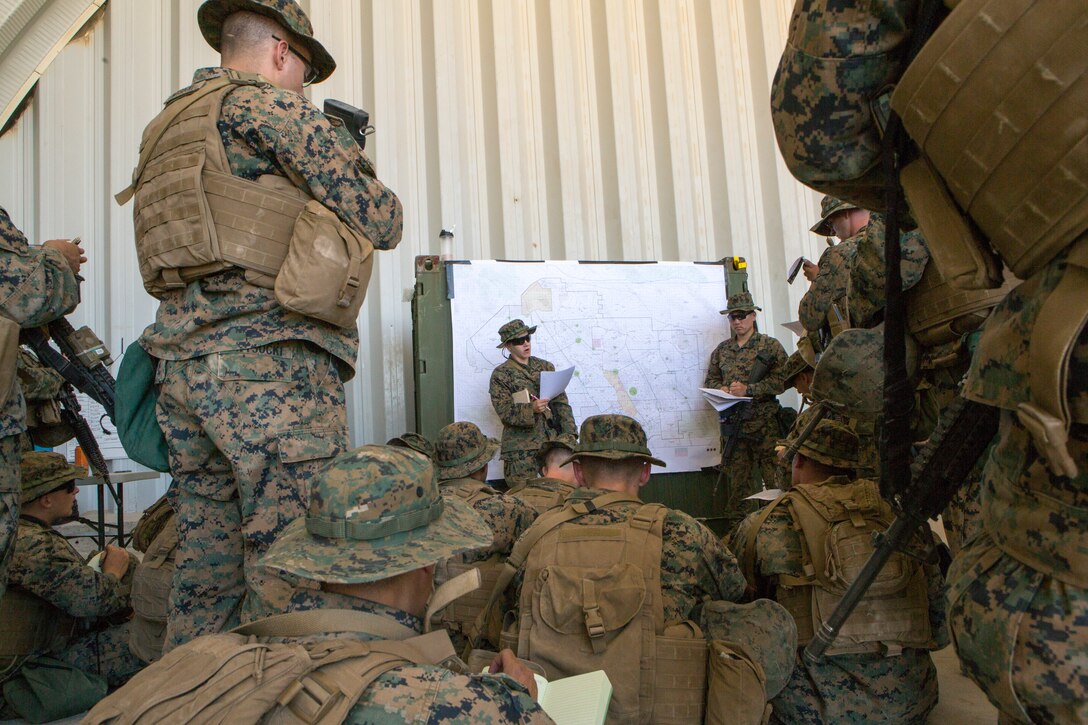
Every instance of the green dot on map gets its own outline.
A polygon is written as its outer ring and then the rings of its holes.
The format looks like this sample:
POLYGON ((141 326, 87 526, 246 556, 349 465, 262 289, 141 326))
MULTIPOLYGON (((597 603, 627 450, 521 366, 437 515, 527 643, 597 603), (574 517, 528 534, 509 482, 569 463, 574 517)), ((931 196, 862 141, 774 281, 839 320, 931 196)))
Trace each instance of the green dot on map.
POLYGON ((632 397, 637 395, 637 388, 633 387, 629 389, 629 393, 632 397))
POLYGON ((577 371, 577 370, 573 373, 575 377, 581 376, 580 375, 580 371, 577 371))
POLYGON ((580 344, 582 342, 582 338, 578 337, 577 339, 576 337, 576 344, 580 344))

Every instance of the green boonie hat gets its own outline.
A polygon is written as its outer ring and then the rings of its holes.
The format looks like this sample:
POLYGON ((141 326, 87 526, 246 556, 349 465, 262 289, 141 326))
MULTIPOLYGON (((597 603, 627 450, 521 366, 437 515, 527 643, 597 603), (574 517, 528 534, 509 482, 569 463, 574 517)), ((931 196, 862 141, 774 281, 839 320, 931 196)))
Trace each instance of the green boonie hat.
POLYGON ((762 666, 766 679, 765 691, 768 699, 773 698, 783 690, 789 681, 797 659, 798 635, 796 623, 792 615, 780 604, 770 599, 758 599, 745 605, 721 600, 708 602, 702 608, 702 627, 709 640, 721 640, 741 647, 753 660, 762 666))
POLYGON ((407 432, 399 436, 391 439, 387 441, 387 445, 411 449, 424 455, 433 460, 435 456, 435 452, 434 445, 424 436, 418 433, 412 432, 407 432))
POLYGON ((577 437, 572 434, 562 434, 558 435, 554 435, 545 440, 538 450, 536 456, 538 466, 542 467, 547 457, 551 451, 558 449, 564 449, 572 453, 576 450, 577 444, 577 437))
POLYGON ((560 465, 567 465, 572 461, 584 458, 599 458, 617 460, 639 458, 661 467, 667 467, 662 460, 653 456, 647 445, 647 437, 643 428, 635 419, 624 415, 609 414, 592 416, 584 420, 581 426, 578 444, 572 456, 560 465))
POLYGON ((24 453, 20 466, 21 488, 21 503, 28 503, 74 479, 88 477, 87 468, 69 464, 63 455, 51 452, 33 451, 24 453))
POLYGON ((821 219, 809 231, 825 237, 834 236, 834 232, 828 220, 830 216, 839 211, 855 209, 860 208, 853 204, 830 196, 824 196, 821 202, 821 219))
MULTIPOLYGON (((860 465, 860 443, 857 435, 848 425, 825 418, 819 422, 806 439, 801 442, 797 451, 808 458, 830 466, 855 469, 860 465)), ((791 444, 793 440, 788 439, 791 444)))
POLYGON ((720 310, 720 315, 726 315, 735 311, 763 311, 760 307, 756 306, 749 291, 744 291, 729 296, 726 310, 720 310))
POLYGON ((379 581, 429 565, 464 552, 489 545, 493 533, 466 503, 439 495, 431 462, 423 455, 409 449, 386 446, 367 445, 341 454, 312 482, 308 512, 287 526, 260 560, 260 565, 313 581, 353 584, 379 581))
POLYGON ((529 327, 520 319, 515 319, 500 327, 498 333, 500 337, 500 342, 497 348, 501 348, 511 340, 526 335, 533 335, 537 329, 537 326, 529 327))
POLYGON ((814 370, 817 362, 816 355, 809 337, 805 336, 799 339, 797 349, 788 359, 784 367, 784 384, 788 388, 796 376, 808 369, 814 370))
POLYGON ((468 476, 482 468, 494 457, 500 446, 497 440, 485 436, 476 424, 469 422, 455 422, 441 429, 435 443, 435 461, 438 468, 438 480, 446 480, 468 476))
POLYGON ((226 18, 236 12, 248 10, 274 19, 294 36, 283 40, 295 41, 310 52, 311 63, 316 73, 315 84, 327 79, 336 70, 336 62, 320 42, 314 38, 312 24, 305 13, 295 0, 206 0, 198 10, 198 24, 205 39, 213 49, 220 52, 222 25, 226 18))

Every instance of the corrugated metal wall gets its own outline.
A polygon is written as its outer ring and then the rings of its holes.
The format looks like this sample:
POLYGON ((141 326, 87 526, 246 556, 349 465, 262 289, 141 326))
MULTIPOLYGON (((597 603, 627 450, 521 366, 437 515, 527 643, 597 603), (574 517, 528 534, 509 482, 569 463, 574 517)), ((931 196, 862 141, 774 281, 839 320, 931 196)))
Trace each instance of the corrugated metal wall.
MULTIPOLYGON (((303 3, 340 67, 329 81, 311 90, 315 103, 333 96, 370 110, 378 131, 367 144, 381 177, 400 195, 406 209, 405 239, 395 252, 381 254, 360 321, 363 349, 359 375, 350 386, 351 421, 356 442, 383 440, 411 426, 411 296, 414 255, 435 252, 440 228, 454 226, 456 257, 513 259, 712 260, 732 253, 752 262, 751 288, 765 309, 763 330, 774 330, 790 350, 794 340, 776 324, 793 319, 802 289, 785 286, 784 268, 799 253, 816 258, 823 242, 807 232, 819 200, 786 173, 774 144, 768 109, 770 80, 784 41, 792 0, 311 0, 303 3)), ((0 201, 33 240, 81 234, 91 257, 78 321, 92 325, 117 353, 153 319, 154 302, 142 289, 134 257, 131 209, 113 204, 112 194, 127 185, 142 129, 170 92, 189 83, 193 69, 218 62, 196 27, 197 0, 110 0, 103 13, 52 63, 19 123, 0 139, 0 201)))

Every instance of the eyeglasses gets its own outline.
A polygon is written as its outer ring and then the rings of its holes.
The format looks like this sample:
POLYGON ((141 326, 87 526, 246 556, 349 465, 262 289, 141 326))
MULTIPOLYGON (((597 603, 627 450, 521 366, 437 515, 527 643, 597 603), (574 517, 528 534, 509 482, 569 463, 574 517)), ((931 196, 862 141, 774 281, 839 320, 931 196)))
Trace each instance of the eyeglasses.
POLYGON ((288 50, 298 58, 304 65, 305 71, 303 81, 303 86, 310 86, 316 79, 318 74, 316 69, 310 60, 309 60, 293 47, 288 41, 273 34, 271 36, 275 41, 287 43, 288 50))
POLYGON ((744 320, 753 313, 750 311, 737 311, 729 314, 729 319, 736 321, 744 320))
POLYGON ((528 335, 517 338, 511 339, 508 343, 514 346, 519 346, 525 344, 531 340, 531 336, 528 335))

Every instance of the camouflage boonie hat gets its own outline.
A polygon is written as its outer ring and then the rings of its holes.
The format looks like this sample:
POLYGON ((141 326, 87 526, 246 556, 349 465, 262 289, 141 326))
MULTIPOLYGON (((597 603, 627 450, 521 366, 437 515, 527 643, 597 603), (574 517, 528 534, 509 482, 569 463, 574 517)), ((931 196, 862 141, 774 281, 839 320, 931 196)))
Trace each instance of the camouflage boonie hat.
POLYGON ((495 347, 500 348, 505 346, 509 341, 527 335, 533 335, 536 331, 538 326, 529 327, 520 319, 515 319, 500 327, 498 332, 500 339, 500 343, 495 347))
POLYGON ((829 222, 829 218, 834 214, 840 211, 857 209, 857 205, 829 196, 824 196, 821 202, 821 219, 809 231, 825 237, 830 237, 835 235, 833 230, 829 222))
POLYGON ((745 291, 729 296, 728 299, 727 308, 718 312, 723 316, 735 311, 763 311, 760 307, 756 306, 749 291, 745 291))
POLYGON ((545 440, 538 450, 536 456, 538 466, 543 467, 546 459, 550 452, 557 449, 564 449, 572 453, 576 450, 577 444, 577 438, 572 434, 563 434, 559 435, 554 435, 545 440))
MULTIPOLYGON (((808 458, 830 466, 854 469, 860 465, 860 443, 857 434, 845 424, 824 418, 816 426, 798 448, 798 452, 808 458)), ((787 439, 790 444, 794 441, 787 439)))
POLYGON ((796 376, 806 370, 814 370, 817 362, 816 355, 810 339, 806 336, 799 339, 797 349, 788 359, 784 367, 784 384, 788 389, 796 376))
POLYGON ((51 452, 34 451, 24 453, 20 466, 21 488, 21 503, 28 503, 77 478, 86 478, 88 474, 87 468, 69 464, 63 455, 51 452))
POLYGON ((647 445, 647 437, 643 428, 636 420, 625 415, 612 414, 592 416, 584 420, 581 426, 578 444, 572 456, 560 465, 567 465, 572 461, 584 458, 600 458, 614 460, 636 458, 644 460, 661 467, 667 467, 662 460, 653 456, 647 445))
POLYGON ((215 51, 221 51, 221 33, 223 23, 227 17, 236 12, 243 11, 253 12, 272 18, 291 33, 292 37, 283 39, 296 42, 309 51, 313 69, 317 73, 313 83, 319 83, 327 79, 336 69, 336 62, 320 42, 315 39, 312 25, 306 14, 295 0, 206 0, 198 10, 198 24, 205 39, 215 51))
POLYGON ((312 481, 308 513, 287 526, 260 560, 259 565, 313 581, 353 584, 379 581, 426 566, 467 551, 489 545, 493 533, 465 502, 440 496, 431 462, 423 455, 409 449, 386 446, 368 445, 338 455, 328 467, 312 481))
POLYGON ((746 604, 738 604, 722 600, 707 602, 702 609, 702 627, 709 640, 722 640, 730 644, 739 645, 753 660, 762 666, 766 679, 765 691, 768 699, 775 697, 788 683, 795 665, 798 642, 796 622, 791 614, 780 604, 770 599, 758 599, 746 604))
POLYGON ((435 456, 435 452, 434 445, 424 436, 418 433, 412 432, 407 432, 399 436, 391 439, 387 441, 387 445, 411 449, 424 455, 433 461, 435 456))
POLYGON ((450 424, 441 429, 434 446, 439 480, 446 480, 468 476, 482 468, 494 457, 500 446, 499 442, 484 435, 474 423, 461 421, 450 424))

